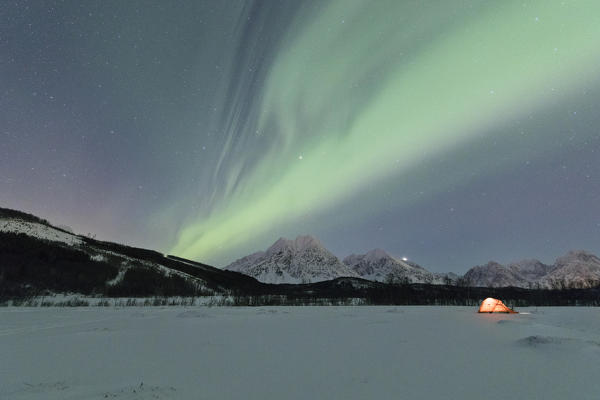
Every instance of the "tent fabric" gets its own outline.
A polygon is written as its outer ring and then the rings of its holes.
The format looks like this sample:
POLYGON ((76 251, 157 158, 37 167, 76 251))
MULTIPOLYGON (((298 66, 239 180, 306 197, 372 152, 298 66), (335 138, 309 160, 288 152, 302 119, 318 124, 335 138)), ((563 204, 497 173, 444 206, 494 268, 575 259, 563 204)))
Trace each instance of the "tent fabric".
POLYGON ((518 313, 505 305, 504 305, 502 301, 492 298, 486 298, 481 304, 479 309, 479 313, 518 313))

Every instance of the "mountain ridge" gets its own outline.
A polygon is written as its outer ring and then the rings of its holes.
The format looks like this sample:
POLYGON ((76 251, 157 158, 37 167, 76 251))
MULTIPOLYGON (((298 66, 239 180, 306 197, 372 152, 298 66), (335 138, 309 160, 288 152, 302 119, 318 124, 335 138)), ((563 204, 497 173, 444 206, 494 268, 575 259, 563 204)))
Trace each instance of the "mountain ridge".
POLYGON ((342 262, 350 267, 363 278, 368 280, 391 283, 442 283, 440 278, 417 264, 409 262, 404 259, 398 259, 392 256, 383 249, 377 248, 362 254, 353 254, 344 258, 342 262))
POLYGON ((132 296, 199 295, 226 293, 235 290, 257 290, 261 288, 261 284, 248 276, 230 271, 225 271, 203 264, 174 259, 155 251, 102 241, 73 233, 53 225, 46 220, 20 211, 0 208, 0 297, 13 296, 28 296, 67 291, 110 296, 123 295, 132 296))
MULTIPOLYGON (((281 238, 266 250, 253 253, 237 260, 224 269, 215 268, 198 262, 162 254, 158 252, 94 239, 51 224, 46 220, 20 211, 0 208, 0 262, 0 268, 6 269, 8 264, 34 263, 32 251, 21 251, 28 246, 42 252, 78 260, 83 265, 95 265, 110 272, 106 282, 99 282, 95 290, 108 290, 116 294, 124 278, 127 285, 134 285, 135 279, 155 282, 156 286, 148 290, 139 286, 133 292, 122 289, 128 293, 158 294, 185 287, 187 292, 201 292, 224 293, 234 291, 264 292, 268 283, 290 284, 322 282, 342 278, 397 284, 429 284, 497 288, 506 287, 552 289, 592 288, 600 285, 600 257, 583 250, 573 250, 557 258, 554 264, 548 265, 532 258, 503 265, 492 261, 470 269, 461 277, 452 273, 432 273, 414 262, 393 257, 383 249, 377 248, 363 254, 353 254, 341 260, 326 249, 322 242, 307 234, 292 240, 281 238), (19 260, 15 252, 21 255, 19 260)), ((0 271, 0 293, 7 290, 7 273, 0 271)), ((362 286, 366 284, 356 281, 355 285, 362 286)), ((43 264, 46 260, 35 260, 43 264)))
POLYGON ((573 288, 582 289, 595 287, 600 285, 600 258, 584 250, 571 250, 566 254, 557 258, 553 265, 547 265, 535 259, 528 259, 503 265, 493 261, 488 262, 487 264, 473 267, 466 272, 462 278, 466 286, 491 287, 510 287, 553 289, 562 289, 573 288))

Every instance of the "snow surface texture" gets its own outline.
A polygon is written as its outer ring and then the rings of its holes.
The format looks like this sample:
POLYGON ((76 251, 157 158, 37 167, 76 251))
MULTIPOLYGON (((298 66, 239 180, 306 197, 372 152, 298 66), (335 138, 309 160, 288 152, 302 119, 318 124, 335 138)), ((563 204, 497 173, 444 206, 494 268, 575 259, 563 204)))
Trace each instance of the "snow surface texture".
POLYGON ((211 308, 106 308, 29 309, 8 307, 0 310, 0 396, 2 400, 23 399, 286 399, 500 399, 598 399, 600 354, 600 308, 567 308, 521 309, 531 314, 506 315, 476 314, 476 307, 383 307, 211 308))
POLYGON ((340 277, 360 277, 357 273, 347 266, 343 264, 315 238, 310 236, 299 236, 294 240, 280 238, 265 252, 258 252, 242 258, 229 265, 225 269, 242 273, 253 277, 260 281, 267 283, 310 283, 334 279, 340 277))
POLYGON ((82 240, 74 234, 70 234, 44 224, 30 222, 17 219, 0 219, 0 232, 4 232, 21 233, 41 239, 65 243, 72 246, 81 244, 82 240))

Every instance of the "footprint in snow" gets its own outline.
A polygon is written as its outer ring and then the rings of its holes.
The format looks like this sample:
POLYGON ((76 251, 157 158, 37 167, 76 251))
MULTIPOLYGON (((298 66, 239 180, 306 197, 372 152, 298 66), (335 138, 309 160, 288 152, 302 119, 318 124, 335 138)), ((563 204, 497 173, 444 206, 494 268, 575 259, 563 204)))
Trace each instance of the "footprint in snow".
POLYGON ((63 391, 69 388, 65 381, 56 381, 54 382, 46 382, 38 383, 34 384, 26 382, 23 383, 24 387, 23 392, 28 393, 43 393, 63 391))
POLYGON ((588 348, 591 346, 596 349, 600 349, 600 341, 580 339, 576 338, 547 336, 537 335, 533 335, 517 340, 518 344, 534 348, 545 346, 565 346, 581 348, 588 348))
POLYGON ((121 399, 134 399, 138 400, 151 399, 162 399, 167 400, 176 398, 177 390, 171 386, 160 386, 146 385, 142 382, 140 385, 130 386, 114 391, 104 393, 102 397, 106 399, 110 399, 114 398, 121 399))

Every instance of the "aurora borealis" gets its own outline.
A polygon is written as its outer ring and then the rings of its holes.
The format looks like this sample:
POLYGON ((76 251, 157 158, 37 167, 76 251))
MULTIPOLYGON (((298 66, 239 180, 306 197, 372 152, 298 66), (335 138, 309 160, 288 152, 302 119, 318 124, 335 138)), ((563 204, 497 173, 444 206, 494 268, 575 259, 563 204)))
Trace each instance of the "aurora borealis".
POLYGON ((338 0, 326 2, 180 2, 176 7, 163 2, 102 2, 94 5, 75 2, 17 2, 0 12, 8 23, 0 28, 2 95, 0 146, 0 205, 33 212, 103 238, 151 248, 220 266, 268 245, 281 236, 313 233, 339 256, 381 247, 398 256, 407 256, 433 271, 461 271, 490 259, 504 262, 530 256, 547 261, 573 247, 600 253, 600 48, 600 5, 593 1, 364 1, 338 0))

